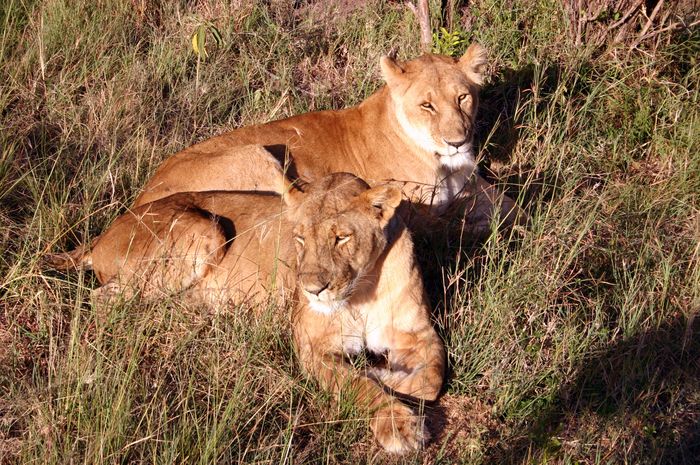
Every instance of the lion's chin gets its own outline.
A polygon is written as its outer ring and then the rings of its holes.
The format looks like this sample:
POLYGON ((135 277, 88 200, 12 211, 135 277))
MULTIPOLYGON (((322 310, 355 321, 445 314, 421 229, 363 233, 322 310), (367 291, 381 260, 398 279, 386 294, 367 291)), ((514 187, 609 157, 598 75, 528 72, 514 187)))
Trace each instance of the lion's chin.
POLYGON ((316 312, 321 314, 328 315, 332 314, 339 310, 345 305, 345 301, 329 301, 313 300, 309 300, 308 304, 310 309, 316 312))

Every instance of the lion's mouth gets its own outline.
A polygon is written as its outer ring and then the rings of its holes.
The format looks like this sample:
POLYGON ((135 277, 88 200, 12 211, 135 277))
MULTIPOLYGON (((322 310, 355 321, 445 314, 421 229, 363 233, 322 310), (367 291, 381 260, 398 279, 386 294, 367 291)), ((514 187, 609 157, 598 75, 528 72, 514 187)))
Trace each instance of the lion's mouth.
POLYGON ((456 147, 448 145, 447 149, 445 154, 441 155, 451 157, 459 155, 467 155, 471 154, 472 150, 472 142, 466 142, 460 146, 456 147))

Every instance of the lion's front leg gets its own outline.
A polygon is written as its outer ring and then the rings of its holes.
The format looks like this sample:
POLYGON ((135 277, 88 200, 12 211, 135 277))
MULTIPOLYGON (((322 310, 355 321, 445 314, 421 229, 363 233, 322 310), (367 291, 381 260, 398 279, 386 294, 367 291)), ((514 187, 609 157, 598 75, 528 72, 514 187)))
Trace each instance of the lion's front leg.
POLYGON ((429 327, 421 331, 411 332, 394 333, 393 339, 394 343, 389 349, 387 356, 389 369, 374 370, 372 374, 374 378, 397 393, 419 400, 433 401, 437 399, 442 387, 445 367, 445 355, 442 342, 433 328, 429 327))
POLYGON ((470 219, 474 218, 475 222, 483 221, 489 223, 496 214, 499 224, 509 227, 516 225, 525 226, 529 223, 529 215, 517 205, 515 201, 506 195, 500 192, 491 184, 480 176, 476 175, 474 182, 475 193, 474 193, 472 209, 469 213, 470 219))
POLYGON ((333 392, 336 398, 343 392, 349 391, 353 393, 360 407, 371 413, 370 426, 376 438, 386 451, 399 454, 422 448, 429 438, 421 416, 417 416, 410 407, 385 391, 378 383, 359 372, 346 362, 342 354, 324 351, 324 341, 316 341, 297 337, 297 348, 300 361, 306 372, 318 380, 322 387, 333 392))

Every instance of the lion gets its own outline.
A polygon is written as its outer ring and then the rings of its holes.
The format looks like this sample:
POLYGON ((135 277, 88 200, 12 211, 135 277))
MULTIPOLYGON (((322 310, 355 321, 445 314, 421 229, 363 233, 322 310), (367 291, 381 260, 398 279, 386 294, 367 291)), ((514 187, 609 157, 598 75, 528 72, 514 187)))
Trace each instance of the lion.
POLYGON ((429 438, 421 414, 402 401, 434 402, 442 389, 445 364, 444 346, 430 322, 430 309, 414 254, 411 235, 396 209, 401 201, 401 190, 388 183, 372 187, 352 174, 336 173, 281 195, 257 192, 182 192, 138 207, 120 216, 90 247, 81 247, 70 253, 48 256, 46 262, 54 268, 91 267, 102 285, 95 292, 100 299, 122 296, 156 299, 175 294, 218 306, 229 303, 262 302, 267 296, 292 302, 292 330, 297 357, 304 371, 337 396, 349 389, 361 409, 370 413, 370 426, 382 448, 393 453, 403 453, 421 448, 429 438), (369 351, 384 359, 383 366, 369 366, 361 370, 354 367, 347 358, 369 351))
POLYGON ((333 172, 351 172, 373 185, 389 181, 401 187, 405 200, 415 208, 402 208, 402 215, 410 226, 452 212, 458 204, 469 212, 468 223, 476 231, 489 231, 494 209, 498 210, 499 219, 508 224, 524 223, 528 216, 509 198, 498 193, 495 188, 477 174, 473 140, 479 93, 487 63, 486 49, 473 43, 459 59, 429 53, 409 61, 399 61, 389 56, 380 59, 381 72, 386 85, 359 105, 351 108, 307 113, 263 124, 239 128, 189 147, 165 160, 137 197, 135 207, 178 192, 214 190, 256 190, 282 193, 281 175, 311 181, 333 172), (251 151, 251 145, 265 148, 251 151), (416 213, 415 218, 404 211, 416 213))

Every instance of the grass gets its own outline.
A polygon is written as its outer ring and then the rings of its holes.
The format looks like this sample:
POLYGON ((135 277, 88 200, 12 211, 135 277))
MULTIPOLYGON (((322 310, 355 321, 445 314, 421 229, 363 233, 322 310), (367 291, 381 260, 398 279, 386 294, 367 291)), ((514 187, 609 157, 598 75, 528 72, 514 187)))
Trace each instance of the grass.
MULTIPOLYGON (((228 129, 307 111, 355 105, 379 87, 378 58, 396 44, 401 58, 419 54, 417 26, 409 10, 396 3, 349 1, 332 14, 321 3, 253 2, 115 2, 6 0, 0 7, 0 257, 0 463, 240 463, 339 463, 387 460, 374 443, 365 421, 348 403, 335 404, 299 372, 290 343, 286 309, 269 308, 252 321, 243 308, 215 314, 171 300, 147 306, 129 300, 104 310, 90 304, 89 291, 97 284, 90 273, 44 273, 37 264, 41 253, 68 249, 102 231, 128 205, 160 162, 179 149, 228 129), (209 59, 198 64, 190 43, 191 34, 207 20, 223 32, 224 45, 208 43, 209 59)), ((450 371, 442 401, 428 413, 436 439, 426 452, 394 461, 410 463, 695 463, 700 452, 700 328, 696 317, 700 306, 700 112, 697 28, 660 34, 630 50, 629 42, 573 45, 564 7, 556 1, 478 0, 455 16, 471 40, 478 40, 492 52, 492 76, 483 92, 478 134, 485 173, 533 214, 532 229, 515 239, 506 232, 469 246, 417 237, 429 290, 435 303, 435 322, 448 347, 450 371)))

